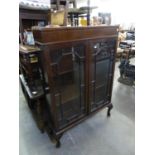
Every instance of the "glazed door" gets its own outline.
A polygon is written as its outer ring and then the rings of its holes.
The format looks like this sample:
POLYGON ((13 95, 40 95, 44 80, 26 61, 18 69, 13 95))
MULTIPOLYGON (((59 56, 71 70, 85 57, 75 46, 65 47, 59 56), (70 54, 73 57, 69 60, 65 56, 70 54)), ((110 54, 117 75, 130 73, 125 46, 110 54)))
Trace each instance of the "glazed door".
POLYGON ((56 109, 52 111, 55 113, 56 121, 58 129, 61 129, 68 125, 74 121, 82 117, 86 114, 85 92, 86 87, 85 80, 85 67, 86 61, 85 50, 85 46, 84 44, 72 45, 74 46, 67 44, 69 45, 55 47, 49 52, 50 62, 50 68, 51 72, 47 73, 49 74, 49 79, 50 85, 52 88, 51 92, 52 100, 51 104, 54 104, 54 108, 56 109))
POLYGON ((114 62, 116 43, 116 39, 101 39, 103 40, 93 41, 91 43, 91 51, 90 72, 90 111, 93 111, 105 105, 110 102, 111 98, 112 82, 113 72, 114 62))

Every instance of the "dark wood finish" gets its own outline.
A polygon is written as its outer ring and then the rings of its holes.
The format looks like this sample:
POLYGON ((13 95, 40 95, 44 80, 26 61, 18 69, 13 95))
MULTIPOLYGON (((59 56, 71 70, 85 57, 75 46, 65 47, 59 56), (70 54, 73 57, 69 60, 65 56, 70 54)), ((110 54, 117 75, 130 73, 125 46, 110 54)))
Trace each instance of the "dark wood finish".
POLYGON ((26 81, 28 85, 31 89, 36 88, 37 90, 37 88, 39 89, 38 85, 40 84, 38 82, 40 81, 42 76, 41 74, 43 74, 42 72, 40 58, 40 50, 39 48, 35 48, 31 50, 26 49, 32 47, 20 45, 19 49, 20 71, 23 74, 26 81), (36 81, 37 83, 35 83, 36 81))
POLYGON ((21 87, 22 89, 27 102, 30 109, 32 110, 35 121, 36 120, 38 128, 39 128, 42 133, 44 132, 45 124, 44 112, 46 100, 45 95, 46 94, 49 92, 49 88, 45 81, 44 74, 41 61, 41 51, 39 48, 30 46, 20 45, 19 48, 19 53, 20 73, 20 79, 21 87))
POLYGON ((31 110, 32 110, 34 118, 36 121, 38 127, 42 133, 44 132, 45 124, 44 114, 44 110, 45 102, 46 102, 45 95, 44 91, 40 90, 36 95, 33 94, 31 90, 27 84, 27 82, 25 80, 23 75, 21 73, 20 78, 20 82, 23 93, 26 99, 28 105, 31 110))
POLYGON ((119 27, 115 26, 109 26, 111 27, 105 26, 98 26, 96 27, 90 26, 88 27, 68 27, 52 28, 38 28, 38 30, 33 29, 33 35, 34 33, 36 43, 42 45, 47 45, 54 44, 62 42, 76 41, 80 41, 99 38, 112 37, 116 38, 117 36, 116 29, 119 27), (76 28, 76 32, 75 34, 75 30, 76 28))
POLYGON ((40 28, 33 30, 34 36, 36 43, 42 50, 42 59, 44 71, 46 72, 50 91, 48 96, 47 94, 48 102, 45 102, 44 111, 48 115, 43 122, 46 122, 46 127, 47 131, 54 136, 57 142, 56 147, 60 147, 60 139, 63 133, 72 127, 104 108, 108 107, 107 116, 110 116, 110 112, 113 107, 111 102, 113 79, 114 74, 115 56, 117 43, 118 31, 117 33, 118 26, 100 26, 96 27, 83 27, 79 28, 75 27, 67 28, 68 27, 56 28, 40 28))

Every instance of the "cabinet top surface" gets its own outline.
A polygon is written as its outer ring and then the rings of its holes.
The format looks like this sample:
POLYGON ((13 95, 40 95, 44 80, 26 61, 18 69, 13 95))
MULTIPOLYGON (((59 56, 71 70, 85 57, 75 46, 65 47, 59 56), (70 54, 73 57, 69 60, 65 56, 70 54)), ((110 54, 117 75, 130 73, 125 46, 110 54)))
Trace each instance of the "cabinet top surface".
POLYGON ((57 31, 66 30, 84 30, 89 29, 87 30, 92 29, 105 29, 109 28, 116 29, 116 31, 119 27, 119 25, 115 25, 111 26, 86 26, 72 27, 60 26, 62 27, 34 27, 33 30, 42 31, 52 31, 59 30, 57 31))
POLYGON ((33 29, 33 33, 36 44, 37 43, 41 45, 42 44, 51 44, 63 42, 78 41, 87 40, 89 39, 113 37, 117 38, 118 36, 118 30, 119 26, 88 26, 84 27, 62 27, 44 28, 38 27, 33 29))

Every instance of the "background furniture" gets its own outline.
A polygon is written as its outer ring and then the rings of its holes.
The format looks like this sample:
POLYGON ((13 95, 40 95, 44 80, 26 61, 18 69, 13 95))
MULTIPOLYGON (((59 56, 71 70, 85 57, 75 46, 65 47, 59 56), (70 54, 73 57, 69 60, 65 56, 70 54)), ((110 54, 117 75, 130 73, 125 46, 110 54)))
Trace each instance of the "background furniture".
POLYGON ((40 51, 41 51, 40 49, 36 47, 26 46, 20 45, 19 48, 19 52, 20 72, 25 78, 25 80, 30 88, 36 92, 36 90, 35 90, 39 83, 37 83, 41 80, 42 76, 41 74, 43 74, 42 71, 41 65, 40 62, 41 62, 40 59, 40 51), (36 83, 34 82, 39 81, 36 83))
POLYGON ((133 30, 119 30, 118 44, 117 53, 117 58, 122 58, 129 59, 135 56, 135 31, 133 30))
POLYGON ((69 7, 66 5, 73 4, 73 7, 76 8, 77 8, 77 5, 76 0, 51 0, 51 4, 56 4, 57 8, 57 10, 60 10, 62 4, 63 5, 69 7))
POLYGON ((19 25, 20 23, 19 27, 20 25, 19 29, 21 36, 21 44, 24 37, 24 29, 31 29, 32 25, 33 26, 41 25, 44 26, 48 24, 48 16, 49 10, 36 10, 21 8, 19 8, 19 25))
POLYGON ((49 102, 46 102, 45 111, 48 115, 47 120, 43 120, 46 122, 46 131, 55 138, 57 142, 56 147, 60 147, 60 139, 63 133, 72 127, 84 120, 98 111, 103 108, 108 107, 107 115, 110 116, 110 111, 113 107, 111 101, 112 89, 114 72, 115 58, 116 49, 118 33, 117 31, 118 27, 116 26, 100 26, 98 27, 83 27, 75 28, 77 27, 51 28, 42 28, 33 30, 34 36, 36 43, 43 51, 41 52, 43 61, 43 67, 47 75, 47 79, 49 86, 50 91, 49 95, 45 95, 49 102))
POLYGON ((45 82, 43 70, 41 62, 40 54, 41 50, 40 49, 36 47, 20 45, 19 48, 20 76, 20 81, 22 90, 28 104, 29 108, 33 111, 34 117, 36 120, 38 126, 42 133, 43 132, 44 132, 44 114, 44 108, 46 100, 45 95, 47 92, 48 94, 48 86, 45 82))
POLYGON ((57 10, 59 11, 54 12, 56 11, 51 11, 49 14, 49 21, 52 26, 66 26, 67 25, 66 10, 57 10))
POLYGON ((124 84, 132 86, 135 85, 135 65, 129 63, 131 62, 127 59, 123 59, 123 57, 120 62, 119 68, 120 70, 120 78, 119 76, 118 81, 124 84))
POLYGON ((87 25, 90 25, 90 14, 93 9, 98 8, 96 7, 90 7, 90 2, 89 0, 87 1, 87 5, 88 6, 84 7, 77 8, 77 5, 76 0, 51 0, 51 8, 56 11, 57 9, 58 13, 61 9, 61 11, 64 10, 65 14, 64 19, 64 23, 63 25, 67 26, 67 22, 68 23, 72 26, 79 26, 79 17, 86 17, 87 21, 87 25), (70 4, 73 4, 73 7, 69 7, 70 4), (69 22, 66 21, 69 20, 69 22), (54 6, 55 4, 55 8, 54 6))
POLYGON ((79 26, 79 17, 87 17, 87 11, 85 11, 78 9, 69 9, 68 12, 68 20, 70 20, 71 27, 72 26, 79 26))
POLYGON ((51 5, 54 5, 52 4, 56 5, 56 10, 59 11, 63 8, 60 7, 63 6, 64 14, 65 12, 64 17, 64 22, 63 26, 67 26, 68 13, 69 5, 69 4, 73 4, 73 8, 76 8, 77 7, 76 0, 51 0, 51 5))
POLYGON ((101 17, 102 21, 102 25, 103 24, 111 25, 111 13, 100 13, 102 12, 98 13, 98 16, 101 17))
POLYGON ((71 26, 79 26, 79 17, 85 17, 87 21, 86 27, 87 26, 91 24, 90 21, 90 12, 91 14, 92 10, 98 8, 96 7, 92 7, 88 6, 86 7, 81 7, 78 9, 73 9, 75 8, 71 9, 73 8, 68 9, 68 19, 71 20, 71 26))

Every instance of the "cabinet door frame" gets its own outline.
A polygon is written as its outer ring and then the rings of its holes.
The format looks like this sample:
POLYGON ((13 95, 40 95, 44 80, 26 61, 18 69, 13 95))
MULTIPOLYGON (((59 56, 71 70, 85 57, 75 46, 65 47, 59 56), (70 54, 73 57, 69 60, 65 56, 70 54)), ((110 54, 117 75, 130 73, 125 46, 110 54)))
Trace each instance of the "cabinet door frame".
POLYGON ((114 77, 115 61, 117 45, 117 37, 104 37, 102 38, 97 38, 89 40, 89 91, 88 96, 89 100, 88 113, 91 113, 96 111, 102 108, 108 106, 106 105, 110 104, 112 95, 113 79, 114 77), (92 56, 93 51, 93 47, 95 43, 98 43, 103 41, 107 41, 108 40, 114 40, 115 44, 113 48, 113 52, 112 57, 110 54, 110 61, 108 69, 109 70, 108 73, 109 71, 107 88, 108 94, 108 101, 104 104, 100 106, 93 111, 91 109, 91 103, 90 98, 92 94, 93 89, 92 82, 93 77, 91 76, 93 76, 92 72, 93 72, 91 67, 93 63, 93 54, 92 56))
POLYGON ((47 44, 49 45, 44 46, 43 50, 44 54, 45 66, 47 71, 48 79, 50 88, 52 88, 52 90, 50 90, 51 102, 53 102, 49 104, 51 104, 51 108, 53 125, 56 130, 59 130, 59 126, 57 118, 56 105, 55 99, 54 95, 52 95, 55 90, 55 85, 52 79, 53 77, 52 78, 53 71, 52 67, 50 67, 51 60, 49 59, 50 57, 50 52, 56 50, 63 48, 69 48, 74 46, 83 45, 84 47, 85 60, 84 65, 84 79, 85 87, 84 92, 85 90, 84 99, 84 103, 86 110, 85 115, 77 118, 76 118, 69 122, 67 126, 71 125, 74 122, 78 119, 80 119, 84 117, 86 117, 87 113, 88 113, 87 109, 89 104, 87 98, 88 100, 88 79, 89 65, 87 57, 88 57, 88 53, 87 50, 88 46, 87 41, 72 41, 70 42, 62 42, 51 44, 47 44))

